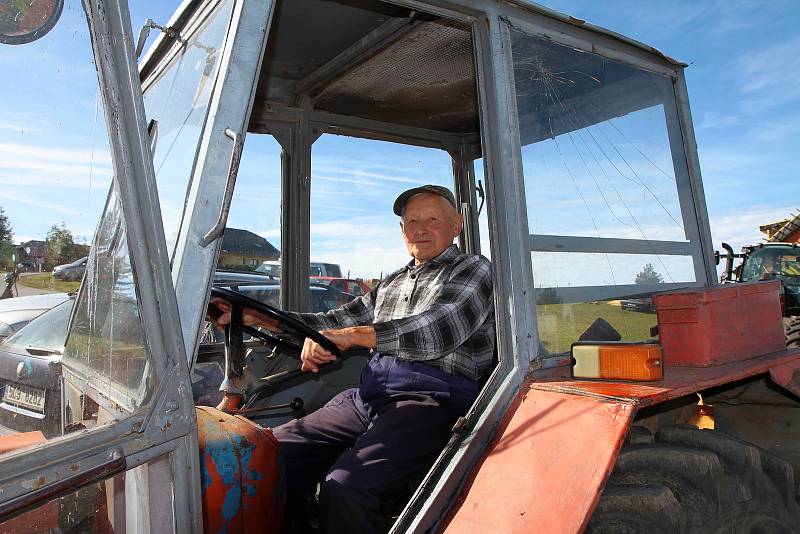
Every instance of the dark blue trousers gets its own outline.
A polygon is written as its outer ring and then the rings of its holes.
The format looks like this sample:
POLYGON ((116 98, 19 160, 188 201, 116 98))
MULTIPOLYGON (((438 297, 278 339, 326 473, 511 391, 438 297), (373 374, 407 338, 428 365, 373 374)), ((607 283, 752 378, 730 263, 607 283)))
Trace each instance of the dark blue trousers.
POLYGON ((360 387, 343 391, 314 413, 274 429, 286 468, 289 507, 297 509, 321 482, 320 497, 321 527, 325 533, 360 534, 386 532, 390 526, 381 510, 381 503, 408 490, 409 479, 428 470, 451 436, 453 425, 459 416, 464 415, 477 396, 480 387, 474 381, 447 373, 424 363, 410 362, 376 354, 363 372, 360 387))

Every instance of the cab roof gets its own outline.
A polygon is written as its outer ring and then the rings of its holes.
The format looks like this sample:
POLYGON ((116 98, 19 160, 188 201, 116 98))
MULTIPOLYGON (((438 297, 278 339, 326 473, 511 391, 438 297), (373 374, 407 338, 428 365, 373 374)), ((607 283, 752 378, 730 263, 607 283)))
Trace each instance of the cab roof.
MULTIPOLYGON (((479 120, 474 48, 471 27, 467 24, 377 0, 275 0, 276 4, 258 84, 249 131, 264 133, 275 106, 301 108, 308 99, 315 111, 456 135, 477 136, 479 120)), ((525 0, 514 0, 509 3, 546 17, 624 42, 677 67, 685 66, 653 48, 605 29, 525 0)), ((142 62, 141 75, 145 78, 172 43, 163 34, 142 62)), ((186 0, 168 24, 180 29, 205 2, 186 0)), ((565 99, 586 92, 587 88, 578 83, 563 90, 565 99)))

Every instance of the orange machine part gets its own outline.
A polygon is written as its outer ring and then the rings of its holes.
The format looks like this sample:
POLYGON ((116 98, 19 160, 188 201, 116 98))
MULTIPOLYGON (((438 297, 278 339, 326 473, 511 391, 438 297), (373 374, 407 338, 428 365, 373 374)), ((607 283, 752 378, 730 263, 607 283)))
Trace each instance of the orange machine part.
POLYGON ((571 379, 534 372, 507 414, 506 424, 498 430, 498 437, 487 449, 484 457, 473 469, 474 476, 467 483, 440 530, 455 534, 488 532, 521 533, 535 532, 570 533, 580 532, 586 527, 637 410, 682 397, 709 388, 769 373, 777 383, 800 395, 800 350, 784 350, 778 352, 712 367, 674 367, 665 369, 664 380, 657 382, 622 382, 571 379))
POLYGON ((638 345, 636 346, 606 347, 599 347, 599 353, 601 378, 613 378, 618 377, 623 379, 649 381, 659 380, 664 377, 661 362, 661 347, 657 345, 638 345))
POLYGON ((572 346, 573 366, 572 377, 617 380, 655 381, 663 379, 662 351, 660 345, 649 343, 636 344, 628 343, 605 343, 601 344, 587 343, 577 343, 572 346))
POLYGON ((38 431, 33 431, 0 436, 0 454, 21 448, 30 446, 45 442, 46 438, 42 432, 37 430, 38 431))
POLYGON ((652 296, 657 312, 659 331, 659 341, 662 346, 665 366, 707 367, 751 358, 764 354, 782 350, 785 346, 780 299, 780 281, 770 281, 727 284, 719 286, 669 292, 652 296))
POLYGON ((532 389, 522 399, 499 439, 492 445, 458 507, 443 531, 454 534, 488 532, 520 533, 541 532, 565 533, 581 531, 595 506, 605 481, 612 468, 635 411, 635 403, 532 389))
POLYGON ((207 534, 224 532, 228 534, 256 532, 263 533, 279 533, 282 527, 285 508, 285 491, 282 466, 279 458, 277 441, 270 430, 259 426, 244 417, 231 415, 210 407, 196 407, 200 459, 204 530, 207 534))

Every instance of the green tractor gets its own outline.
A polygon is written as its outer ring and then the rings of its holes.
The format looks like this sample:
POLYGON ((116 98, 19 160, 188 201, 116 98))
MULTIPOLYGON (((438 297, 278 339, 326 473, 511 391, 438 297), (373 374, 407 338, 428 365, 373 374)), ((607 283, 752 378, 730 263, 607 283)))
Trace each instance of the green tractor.
POLYGON ((738 282, 776 279, 781 281, 783 290, 782 295, 784 326, 787 342, 787 347, 794 348, 800 347, 800 246, 796 243, 765 243, 743 247, 741 254, 734 254, 730 245, 723 242, 722 246, 728 253, 720 256, 726 258, 726 266, 721 282, 738 282), (734 258, 742 258, 742 263, 734 269, 733 264, 734 258))

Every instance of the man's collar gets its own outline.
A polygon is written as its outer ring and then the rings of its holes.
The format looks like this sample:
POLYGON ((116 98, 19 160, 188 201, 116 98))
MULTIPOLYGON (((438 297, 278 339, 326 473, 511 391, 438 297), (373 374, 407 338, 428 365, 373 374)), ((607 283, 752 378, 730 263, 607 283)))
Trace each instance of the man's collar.
POLYGON ((406 270, 412 270, 416 268, 421 268, 429 265, 434 266, 449 262, 451 261, 461 254, 461 253, 456 244, 452 244, 443 251, 440 255, 417 266, 415 266, 415 261, 413 258, 406 266, 406 270))

